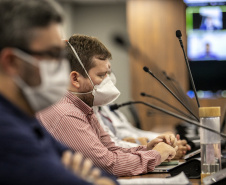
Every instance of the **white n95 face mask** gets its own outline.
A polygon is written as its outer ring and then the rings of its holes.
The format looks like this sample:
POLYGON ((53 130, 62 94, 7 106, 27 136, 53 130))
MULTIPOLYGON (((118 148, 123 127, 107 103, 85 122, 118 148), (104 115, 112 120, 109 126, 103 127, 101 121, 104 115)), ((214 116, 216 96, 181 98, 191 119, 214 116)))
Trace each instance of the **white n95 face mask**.
POLYGON ((116 100, 120 94, 119 90, 117 89, 111 80, 112 79, 108 76, 104 78, 104 79, 99 85, 95 85, 93 89, 92 93, 94 97, 93 106, 100 106, 109 104, 116 100))
POLYGON ((25 97, 32 109, 36 112, 45 108, 58 101, 64 94, 69 84, 69 80, 70 68, 68 61, 66 60, 59 61, 55 60, 52 61, 48 60, 40 60, 38 61, 33 57, 21 51, 22 50, 15 49, 14 52, 15 55, 24 61, 33 65, 39 68, 39 71, 41 79, 41 83, 40 85, 35 87, 31 87, 24 82, 19 76, 14 76, 14 80, 17 85, 22 91, 25 97))
POLYGON ((109 76, 114 85, 116 85, 116 81, 117 81, 115 76, 113 72, 111 70, 111 74, 110 72, 109 76))
POLYGON ((116 100, 119 97, 120 93, 119 91, 114 84, 109 76, 105 77, 103 81, 98 85, 94 85, 92 81, 78 55, 74 48, 73 48, 69 42, 68 43, 69 45, 79 62, 82 67, 84 70, 90 81, 93 86, 93 90, 89 92, 83 93, 71 92, 74 94, 85 94, 92 93, 93 97, 94 95, 93 106, 101 106, 109 104, 116 100))

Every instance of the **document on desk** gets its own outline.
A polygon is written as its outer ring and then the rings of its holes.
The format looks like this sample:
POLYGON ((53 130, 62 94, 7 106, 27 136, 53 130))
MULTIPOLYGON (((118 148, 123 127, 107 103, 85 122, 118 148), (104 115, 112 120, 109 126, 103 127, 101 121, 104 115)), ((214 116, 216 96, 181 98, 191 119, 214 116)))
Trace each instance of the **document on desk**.
POLYGON ((176 176, 169 178, 146 178, 128 179, 120 179, 117 181, 121 184, 119 185, 154 185, 152 184, 159 185, 189 185, 191 184, 189 180, 183 172, 182 172, 176 176))

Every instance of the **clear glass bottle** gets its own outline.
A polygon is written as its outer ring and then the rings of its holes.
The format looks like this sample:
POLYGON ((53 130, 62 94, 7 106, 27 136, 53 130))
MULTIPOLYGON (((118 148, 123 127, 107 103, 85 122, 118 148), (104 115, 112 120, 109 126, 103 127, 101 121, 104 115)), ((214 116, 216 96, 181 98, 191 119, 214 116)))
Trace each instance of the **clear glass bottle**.
MULTIPOLYGON (((200 128, 200 134, 201 154, 201 182, 204 177, 205 177, 217 172, 217 171, 221 170, 221 137, 220 135, 203 128, 200 128)), ((211 128, 216 131, 220 132, 220 107, 200 107, 199 110, 200 124, 211 128)))

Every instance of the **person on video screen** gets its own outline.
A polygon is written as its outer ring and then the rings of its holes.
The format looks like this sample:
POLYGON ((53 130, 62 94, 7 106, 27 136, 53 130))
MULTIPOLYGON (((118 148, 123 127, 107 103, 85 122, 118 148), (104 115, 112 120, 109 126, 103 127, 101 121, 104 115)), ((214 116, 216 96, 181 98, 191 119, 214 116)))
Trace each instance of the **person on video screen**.
POLYGON ((215 24, 213 18, 209 16, 204 16, 206 17, 202 17, 202 21, 200 26, 200 30, 218 30, 221 28, 219 26, 215 24))
POLYGON ((203 60, 219 60, 218 56, 214 53, 211 51, 211 44, 210 43, 206 43, 205 46, 205 53, 199 56, 198 59, 203 60))

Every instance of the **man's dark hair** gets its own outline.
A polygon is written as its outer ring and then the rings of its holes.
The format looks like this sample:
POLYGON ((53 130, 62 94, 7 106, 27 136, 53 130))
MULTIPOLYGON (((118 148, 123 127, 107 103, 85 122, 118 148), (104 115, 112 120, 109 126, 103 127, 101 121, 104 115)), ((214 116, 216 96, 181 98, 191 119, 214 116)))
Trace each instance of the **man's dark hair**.
MULTIPOLYGON (((87 72, 92 68, 95 67, 95 63, 92 60, 94 56, 101 60, 111 59, 111 54, 109 51, 97 38, 89 36, 76 34, 72 36, 71 36, 68 42, 70 43, 77 53, 87 72)), ((84 70, 81 65, 77 59, 70 46, 67 43, 66 50, 66 56, 70 63, 72 71, 76 71, 80 73, 83 77, 87 78, 87 76, 84 70)))
POLYGON ((15 47, 23 49, 29 49, 29 45, 31 41, 33 34, 33 30, 36 28, 42 28, 46 27, 51 23, 61 23, 63 20, 62 11, 60 7, 57 3, 52 0, 0 0, 0 51, 6 47, 15 47))

